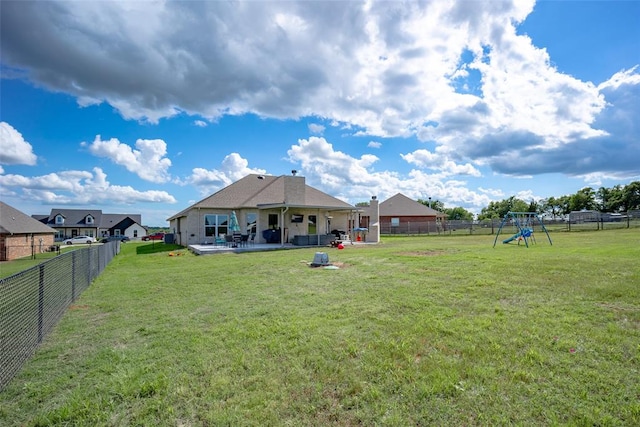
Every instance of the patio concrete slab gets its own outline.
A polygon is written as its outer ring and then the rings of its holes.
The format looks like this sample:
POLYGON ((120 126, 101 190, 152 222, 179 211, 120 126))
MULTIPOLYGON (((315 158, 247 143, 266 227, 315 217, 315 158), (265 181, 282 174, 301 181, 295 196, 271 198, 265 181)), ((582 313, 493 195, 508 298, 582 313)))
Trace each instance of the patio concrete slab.
POLYGON ((302 249, 300 248, 325 248, 328 246, 299 246, 291 244, 258 244, 252 244, 240 247, 228 247, 225 245, 221 245, 217 246, 212 244, 208 245, 189 245, 187 249, 198 255, 205 255, 225 253, 236 253, 255 252, 275 250, 302 249))

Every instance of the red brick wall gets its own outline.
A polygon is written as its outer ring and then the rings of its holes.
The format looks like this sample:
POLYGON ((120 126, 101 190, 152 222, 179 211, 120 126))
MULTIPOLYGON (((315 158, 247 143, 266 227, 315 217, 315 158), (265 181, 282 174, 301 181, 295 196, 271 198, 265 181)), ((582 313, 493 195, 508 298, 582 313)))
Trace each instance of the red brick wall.
POLYGON ((20 235, 4 235, 0 236, 0 249, 0 260, 7 261, 19 258, 28 257, 32 255, 32 245, 35 254, 48 251, 50 247, 54 244, 54 234, 37 234, 33 235, 33 240, 31 234, 22 234, 20 235), (42 244, 40 244, 40 240, 42 237, 42 244))

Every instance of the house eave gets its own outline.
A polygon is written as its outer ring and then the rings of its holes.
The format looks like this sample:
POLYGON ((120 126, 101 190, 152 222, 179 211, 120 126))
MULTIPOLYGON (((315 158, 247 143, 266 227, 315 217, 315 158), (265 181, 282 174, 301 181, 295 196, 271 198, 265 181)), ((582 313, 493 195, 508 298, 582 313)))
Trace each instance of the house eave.
POLYGON ((334 211, 355 211, 358 209, 354 207, 339 207, 335 206, 315 205, 288 204, 286 203, 274 203, 272 204, 259 204, 255 207, 260 210, 273 209, 281 208, 306 209, 318 209, 334 211))

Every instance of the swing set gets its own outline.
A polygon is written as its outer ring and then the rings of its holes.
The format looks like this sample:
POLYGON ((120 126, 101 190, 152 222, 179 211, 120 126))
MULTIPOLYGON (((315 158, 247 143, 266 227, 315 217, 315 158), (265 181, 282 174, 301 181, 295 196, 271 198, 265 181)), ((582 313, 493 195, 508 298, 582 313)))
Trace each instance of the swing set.
POLYGON ((508 238, 503 240, 503 244, 507 244, 516 241, 519 245, 522 240, 525 245, 528 249, 530 243, 535 244, 534 230, 535 228, 536 222, 545 233, 551 246, 552 242, 548 232, 544 225, 540 216, 534 212, 508 212, 504 217, 497 232, 493 247, 495 246, 503 226, 509 222, 514 226, 515 234, 508 238))

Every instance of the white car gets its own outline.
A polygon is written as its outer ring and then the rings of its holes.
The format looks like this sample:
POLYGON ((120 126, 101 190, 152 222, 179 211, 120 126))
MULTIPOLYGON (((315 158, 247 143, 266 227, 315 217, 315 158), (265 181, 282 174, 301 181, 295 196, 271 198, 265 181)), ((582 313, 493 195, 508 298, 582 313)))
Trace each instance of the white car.
POLYGON ((67 245, 78 244, 88 244, 95 243, 96 239, 90 236, 77 236, 72 238, 64 240, 63 243, 67 245))

